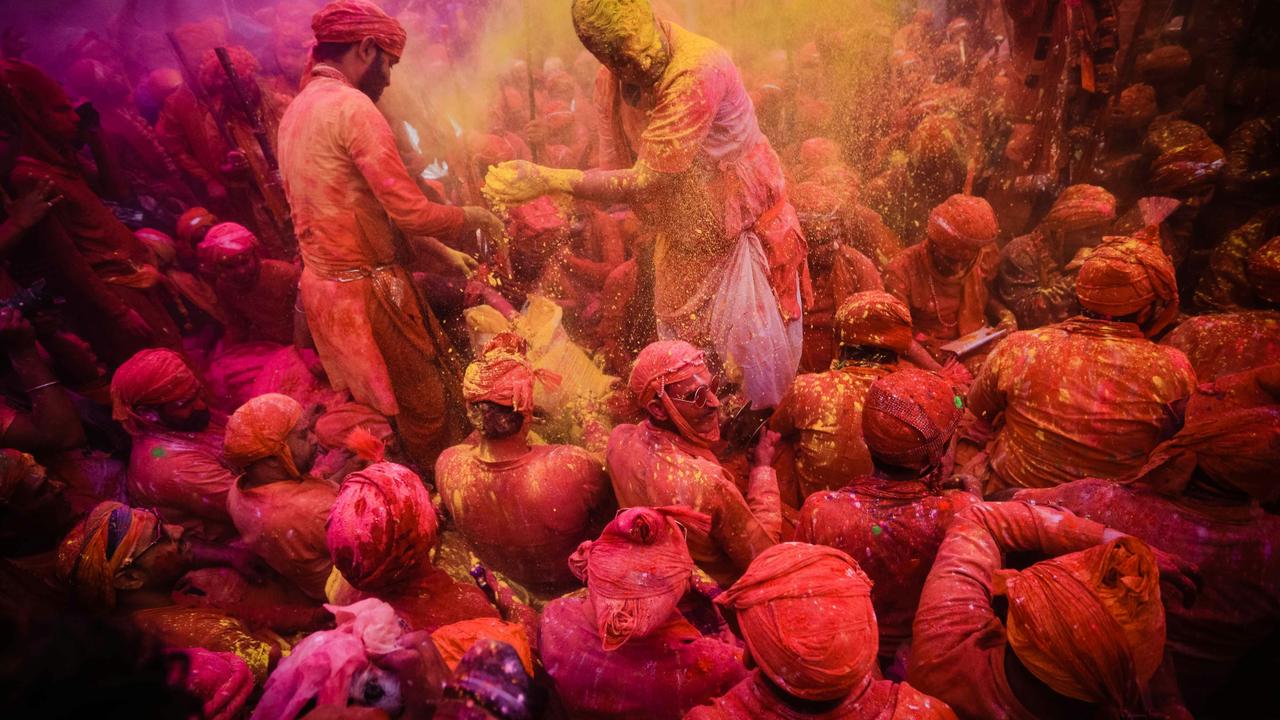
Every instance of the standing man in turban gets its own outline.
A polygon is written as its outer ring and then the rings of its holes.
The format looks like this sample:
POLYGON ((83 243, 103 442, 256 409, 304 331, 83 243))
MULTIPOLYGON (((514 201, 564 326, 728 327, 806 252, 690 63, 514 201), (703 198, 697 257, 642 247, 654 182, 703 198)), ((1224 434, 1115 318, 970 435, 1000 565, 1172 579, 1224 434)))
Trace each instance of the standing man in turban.
POLYGON ((600 460, 581 448, 570 445, 531 445, 528 440, 533 412, 534 382, 549 380, 547 371, 536 372, 527 358, 525 341, 517 335, 503 332, 488 344, 481 359, 467 367, 462 392, 479 435, 478 443, 456 445, 442 453, 436 464, 436 482, 449 514, 474 554, 486 565, 534 593, 556 596, 578 585, 566 562, 580 543, 597 535, 617 508, 608 477, 600 460))
POLYGON ((781 543, 760 554, 740 580, 715 600, 721 606, 733 612, 757 670, 722 697, 687 714, 688 720, 743 720, 772 717, 885 718, 927 720, 953 720, 956 716, 945 703, 906 684, 876 679, 877 623, 871 600, 871 583, 852 558, 835 548, 801 543, 781 543))
POLYGON ((227 507, 244 543, 271 567, 316 601, 325 599, 325 586, 333 567, 326 541, 326 522, 339 489, 333 483, 306 475, 315 456, 316 443, 301 405, 291 398, 278 394, 267 394, 255 398, 238 409, 227 422, 224 447, 226 463, 242 473, 228 493, 227 507))
MULTIPOLYGON (((1234 712, 1216 703, 1225 684, 1244 690, 1250 686, 1239 677, 1242 659, 1280 627, 1280 556, 1272 550, 1280 544, 1280 519, 1262 510, 1280 500, 1280 482, 1274 469, 1280 465, 1280 391, 1275 382, 1280 365, 1225 377, 1200 388, 1187 404, 1186 423, 1176 436, 1157 447, 1144 467, 1121 483, 1087 478, 1054 488, 1018 491, 1017 499, 1061 507, 1135 536, 1197 565, 1204 581, 1193 605, 1166 601, 1169 649, 1178 674, 1180 690, 1194 711, 1230 715, 1234 712)), ((1260 687, 1245 696, 1229 693, 1235 708, 1257 707, 1269 690, 1260 687)))
POLYGON ((997 346, 977 376, 968 395, 970 411, 989 424, 1002 414, 1004 422, 987 448, 989 472, 981 472, 988 492, 1010 487, 1049 487, 1085 477, 1115 479, 1139 469, 1155 445, 1175 432, 1181 420, 1181 403, 1189 397, 1197 380, 1186 357, 1180 351, 1154 344, 1148 337, 1162 329, 1179 310, 1173 264, 1158 247, 1137 240, 1117 238, 1102 243, 1081 267, 1075 289, 1084 314, 1055 325, 1015 334, 997 346))
POLYGON ((236 532, 227 509, 227 495, 236 478, 222 463, 225 416, 212 412, 206 401, 206 388, 179 353, 161 348, 141 351, 118 368, 111 381, 113 417, 132 437, 126 489, 131 503, 156 508, 165 521, 180 525, 194 536, 212 540, 234 539, 236 532))
POLYGON ((654 308, 660 339, 683 339, 743 368, 745 393, 756 408, 772 407, 781 399, 799 364, 802 334, 801 301, 809 296, 805 244, 795 211, 788 202, 779 159, 758 126, 754 108, 730 54, 717 44, 655 16, 649 0, 575 0, 571 6, 575 28, 584 45, 604 66, 597 79, 596 102, 600 115, 602 168, 586 171, 560 170, 515 160, 491 169, 486 185, 491 197, 512 205, 557 191, 588 200, 632 205, 643 223, 655 234, 654 308))
POLYGON ((1075 289, 1075 276, 1087 251, 1099 242, 1108 224, 1115 219, 1116 201, 1113 195, 1101 187, 1090 185, 1073 185, 1064 190, 1037 228, 1029 234, 1014 239, 1001 250, 998 286, 999 299, 1016 315, 1018 327, 1028 330, 1065 320, 1079 312, 1075 289))
POLYGON ((1153 692, 1151 682, 1163 660, 1165 641, 1165 614, 1161 602, 1161 579, 1184 581, 1169 556, 1158 555, 1142 541, 1063 511, 1016 502, 979 504, 964 510, 951 524, 924 587, 914 624, 909 682, 949 703, 962 717, 998 717, 1016 720, 1098 716, 1176 708, 1176 701, 1153 692), (1005 553, 1030 552, 1051 557, 1022 571, 1003 568, 1005 553), (1008 614, 1002 622, 991 604, 997 596, 1007 597, 1008 614))
MULTIPOLYGON (((837 492, 815 493, 805 501, 796 530, 796 540, 835 547, 855 558, 873 582, 872 598, 878 623, 881 664, 887 669, 910 642, 912 622, 924 583, 948 525, 956 514, 979 499, 966 492, 944 491, 944 462, 963 409, 951 383, 929 372, 906 369, 881 377, 869 386, 863 403, 861 431, 875 468, 858 476, 837 492)), ((905 667, 895 675, 905 675, 905 667)))
POLYGON ((719 408, 712 377, 701 351, 684 341, 674 340, 651 343, 638 355, 630 375, 629 390, 636 405, 648 415, 640 425, 620 424, 611 432, 606 452, 606 463, 620 507, 685 505, 711 517, 710 530, 690 529, 689 549, 697 565, 723 586, 733 583, 757 554, 778 541, 781 533, 781 515, 776 474, 772 466, 778 434, 765 430, 753 452, 745 496, 710 448, 720 440, 719 408))
POLYGON ((940 346, 991 324, 1016 329, 1015 317, 991 292, 999 261, 999 252, 994 243, 998 233, 998 225, 990 204, 982 198, 966 195, 953 195, 930 212, 925 241, 912 246, 897 255, 885 269, 885 289, 906 303, 911 310, 913 325, 924 346, 936 357, 940 346))
POLYGON ((863 399, 872 383, 893 371, 913 343, 910 312, 900 300, 884 292, 868 291, 849 296, 839 307, 834 318, 840 353, 827 372, 799 375, 769 421, 770 428, 779 433, 788 452, 780 454, 781 464, 794 455, 794 471, 784 467, 778 475, 783 504, 796 511, 811 493, 843 487, 851 477, 869 474, 874 469, 862 435, 863 399))
POLYGON ((284 345, 293 344, 295 337, 295 308, 301 271, 294 263, 261 257, 261 245, 257 237, 247 228, 236 223, 222 223, 211 228, 196 249, 201 274, 216 290, 219 302, 229 317, 228 342, 264 341, 284 345))
POLYGON ((336 389, 349 389, 356 400, 393 419, 407 451, 422 467, 431 467, 438 452, 448 445, 452 436, 446 416, 446 399, 455 391, 458 380, 449 343, 418 293, 404 264, 409 248, 400 237, 421 238, 483 228, 498 236, 503 231, 498 220, 481 207, 447 207, 428 202, 404 167, 389 125, 374 103, 390 83, 390 70, 402 54, 407 36, 401 24, 367 0, 339 0, 322 8, 311 20, 317 43, 312 53, 314 63, 303 89, 286 110, 280 129, 280 164, 304 264, 300 288, 303 311, 328 377, 336 389))
POLYGON ((551 602, 544 611, 540 643, 544 663, 569 714, 603 718, 679 718, 692 708, 726 692, 746 676, 741 647, 695 584, 695 567, 685 540, 685 528, 707 529, 709 517, 678 507, 655 508, 635 507, 621 512, 595 541, 583 542, 568 563, 588 588, 586 597, 564 597, 551 602), (699 612, 708 613, 717 621, 715 628, 699 617, 699 612))

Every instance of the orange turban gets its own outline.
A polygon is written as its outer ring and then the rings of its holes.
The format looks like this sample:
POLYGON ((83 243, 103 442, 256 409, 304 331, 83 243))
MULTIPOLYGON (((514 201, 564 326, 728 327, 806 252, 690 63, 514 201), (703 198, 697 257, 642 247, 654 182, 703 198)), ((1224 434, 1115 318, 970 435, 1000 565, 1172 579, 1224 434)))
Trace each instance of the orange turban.
POLYGON ((8 504, 18 493, 19 487, 44 485, 46 474, 45 468, 36 462, 32 455, 11 448, 2 448, 0 452, 0 504, 8 504))
POLYGON ((963 155, 964 129, 959 120, 948 114, 937 114, 924 117, 912 132, 908 142, 908 167, 916 172, 934 173, 962 169, 965 163, 963 155))
POLYGON ((628 384, 629 389, 638 406, 643 407, 656 397, 665 386, 690 378, 707 367, 703 351, 682 340, 662 340, 646 346, 638 355, 633 365, 628 384))
POLYGON ((1110 317, 1120 317, 1134 314, 1154 304, 1156 311, 1152 327, 1148 328, 1148 333, 1153 334, 1169 323, 1178 312, 1178 291, 1173 263, 1159 247, 1130 238, 1110 237, 1098 246, 1083 264, 1076 280, 1076 292, 1082 307, 1093 312, 1110 317))
POLYGON ((1211 190, 1225 163, 1225 153, 1200 126, 1184 121, 1170 121, 1153 125, 1145 141, 1148 149, 1158 154, 1150 168, 1149 190, 1153 195, 1168 196, 1184 200, 1211 190))
POLYGON ((1112 110, 1112 115, 1115 123, 1120 127, 1139 132, 1144 131, 1158 113, 1158 107, 1156 91, 1152 86, 1145 84, 1135 84, 1124 89, 1120 94, 1112 110))
POLYGON ((995 592, 1008 596, 1007 638, 1019 661, 1057 693, 1091 703, 1125 709, 1135 705, 1144 686, 1162 662, 1165 640, 1165 616, 1160 597, 1159 573, 1153 552, 1140 540, 1124 536, 1110 543, 1038 563, 1023 571, 1001 571, 996 577, 995 592))
POLYGON ((376 594, 420 575, 422 565, 427 563, 438 536, 438 520, 427 490, 420 477, 406 467, 394 463, 380 462, 347 476, 332 507, 327 522, 327 543, 334 565, 351 586, 364 592, 376 594))
POLYGON ((57 573, 60 579, 70 584, 76 595, 86 607, 97 610, 112 610, 116 602, 114 579, 117 572, 155 544, 162 531, 159 517, 153 511, 131 508, 116 501, 104 501, 92 509, 86 518, 76 525, 64 539, 57 552, 57 573))
POLYGON ((1096 185, 1078 184, 1067 187, 1057 199, 1042 222, 1044 228, 1066 232, 1070 232, 1099 225, 1115 219, 1116 213, 1116 199, 1110 192, 1096 185))
POLYGON ((146 349, 137 353, 118 368, 111 379, 112 418, 128 427, 137 421, 136 409, 140 406, 157 406, 193 398, 202 391, 202 384, 179 353, 167 349, 146 349))
POLYGON ((534 409, 533 396, 535 379, 550 385, 559 385, 560 377, 546 370, 535 370, 526 356, 527 342, 515 333, 501 333, 493 338, 484 349, 482 357, 468 366, 465 372, 462 384, 463 399, 468 403, 489 402, 510 408, 527 416, 531 415, 534 409))
POLYGON ((375 4, 366 0, 338 0, 330 3, 312 16, 312 27, 317 43, 357 43, 371 37, 382 50, 397 58, 403 54, 407 38, 406 32, 401 24, 375 4))
POLYGON ((956 251, 976 252, 996 239, 998 226, 992 207, 985 199, 969 195, 957 194, 951 196, 933 209, 929 215, 926 232, 927 238, 941 248, 956 251))
POLYGON ((963 412, 963 401, 955 392, 950 382, 930 372, 908 367, 878 379, 869 387, 863 409, 863 431, 865 442, 874 459, 896 467, 926 469, 937 465, 945 454, 963 412))
POLYGON ((253 398, 237 409, 227 422, 224 444, 224 460, 236 468, 243 469, 253 462, 266 458, 274 457, 280 459, 294 477, 300 476, 287 443, 288 437, 303 415, 303 408, 295 399, 274 392, 253 398))
POLYGON ((1260 248, 1250 255, 1247 266, 1247 275, 1257 295, 1268 302, 1280 304, 1280 235, 1273 238, 1260 248))
POLYGON ((249 229, 236 223, 224 222, 212 227, 197 246, 197 257, 201 265, 214 269, 222 262, 257 249, 259 245, 257 238, 249 229))
POLYGON ((394 432, 387 417, 378 413, 367 405, 351 402, 328 408, 315 422, 314 430, 321 445, 329 449, 342 448, 346 447, 347 437, 358 428, 362 428, 384 443, 394 436, 394 432))
POLYGON ((705 533, 710 532, 710 517, 682 506, 656 508, 638 507, 622 510, 606 527, 598 539, 581 543, 568 562, 575 575, 587 584, 603 649, 614 650, 633 637, 643 637, 669 619, 680 599, 691 588, 694 566, 681 525, 705 533))
POLYGON ((843 301, 836 312, 835 321, 839 343, 843 346, 870 346, 890 349, 902 355, 910 349, 913 338, 910 310, 902 301, 890 294, 879 291, 868 291, 854 294, 843 301))
POLYGON ((195 245, 201 233, 218 222, 210 211, 202 207, 193 207, 184 212, 177 222, 176 231, 178 239, 190 245, 195 245))
POLYGON ((715 601, 734 611, 751 656, 770 679, 789 694, 807 700, 821 701, 839 699, 874 669, 878 648, 878 628, 870 596, 872 584, 852 558, 840 550, 825 546, 791 542, 772 546, 755 558, 741 578, 715 601))
POLYGON ((535 672, 532 649, 523 625, 489 617, 480 617, 461 621, 444 626, 431 633, 431 639, 442 659, 451 671, 456 671, 461 660, 474 645, 483 640, 491 640, 509 645, 514 649, 526 671, 532 676, 535 672))

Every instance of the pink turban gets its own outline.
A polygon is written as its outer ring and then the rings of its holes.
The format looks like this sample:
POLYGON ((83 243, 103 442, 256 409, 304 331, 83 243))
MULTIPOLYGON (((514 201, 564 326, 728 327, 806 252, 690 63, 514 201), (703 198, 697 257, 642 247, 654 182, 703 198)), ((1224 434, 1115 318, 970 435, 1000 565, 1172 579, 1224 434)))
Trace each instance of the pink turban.
POLYGON ((382 50, 398 59, 403 53, 407 38, 406 32, 401 24, 375 4, 366 0, 338 0, 328 4, 312 17, 312 27, 317 43, 357 43, 371 37, 382 50))
POLYGON ((358 590, 374 594, 393 589, 398 585, 419 576, 438 537, 438 521, 427 490, 420 477, 406 467, 391 462, 380 462, 347 476, 331 509, 327 523, 327 543, 332 560, 344 579, 358 590))
POLYGON ((680 599, 691 588, 694 566, 681 525, 705 533, 710 531, 710 517, 681 506, 655 508, 639 507, 622 510, 596 540, 583 542, 569 559, 569 564, 575 575, 587 584, 597 620, 599 636, 604 650, 614 650, 633 637, 643 637, 668 620, 680 599))
MULTIPOLYGON (((206 92, 220 92, 230 89, 229 80, 215 50, 210 49, 202 58, 199 73, 199 82, 206 92)), ((261 70, 259 63, 253 54, 241 46, 231 46, 225 48, 237 77, 243 87, 255 82, 255 77, 261 70)))
POLYGON ((197 257, 201 265, 215 268, 224 261, 255 250, 259 247, 259 242, 254 234, 244 226, 229 221, 212 227, 197 247, 197 257))
POLYGON ((870 596, 872 584, 853 559, 840 550, 825 546, 791 542, 772 546, 755 558, 742 577, 715 601, 734 610, 751 656, 772 681, 790 695, 808 700, 822 701, 840 698, 873 670, 878 652, 878 628, 870 596))
POLYGON ((533 413, 533 392, 535 379, 551 385, 559 385, 559 377, 548 371, 534 369, 526 356, 527 342, 515 333, 501 333, 493 338, 485 348, 481 358, 467 367, 462 384, 463 399, 468 403, 489 402, 510 408, 527 416, 533 413))
POLYGON ((118 368, 111 380, 112 416, 118 422, 128 425, 137 419, 135 412, 139 406, 157 406, 193 398, 201 392, 203 386, 181 355, 169 349, 147 349, 137 353, 118 368))
POLYGON ((992 207, 985 199, 969 195, 957 194, 951 196, 932 210, 929 216, 926 233, 929 240, 941 248, 956 251, 976 252, 996 239, 998 226, 992 207))
POLYGON ((635 361, 630 375, 628 387, 638 406, 644 407, 666 386, 690 378, 699 371, 707 369, 704 352, 681 340, 664 340, 650 344, 640 352, 635 361))
POLYGON ((272 457, 278 458, 295 477, 300 475, 286 441, 303 414, 303 408, 296 400, 282 394, 270 393, 253 398, 237 409, 227 422, 224 444, 224 459, 235 468, 243 469, 255 461, 272 457))

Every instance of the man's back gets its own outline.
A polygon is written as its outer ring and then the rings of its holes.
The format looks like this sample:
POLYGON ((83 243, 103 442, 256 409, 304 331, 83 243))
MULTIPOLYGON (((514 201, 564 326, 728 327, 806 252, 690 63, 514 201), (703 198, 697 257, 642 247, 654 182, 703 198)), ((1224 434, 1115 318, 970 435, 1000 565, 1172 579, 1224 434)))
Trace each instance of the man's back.
POLYGON ((1157 345, 1146 339, 1136 325, 1077 317, 1055 325, 1013 335, 996 348, 979 373, 968 395, 969 409, 990 421, 1003 412, 1003 422, 991 448, 991 476, 987 487, 1049 487, 1084 477, 1115 478, 1137 469, 1157 443, 1177 430, 1180 413, 1172 406, 1190 395, 1196 378, 1185 356, 1179 351, 1157 345))
POLYGON ((481 459, 475 446, 459 444, 442 452, 436 464, 436 482, 449 513, 476 555, 488 566, 532 590, 561 590, 577 583, 566 561, 582 541, 595 538, 610 518, 615 507, 609 482, 601 464, 582 448, 566 445, 535 445, 522 457, 512 461, 491 462, 481 459))

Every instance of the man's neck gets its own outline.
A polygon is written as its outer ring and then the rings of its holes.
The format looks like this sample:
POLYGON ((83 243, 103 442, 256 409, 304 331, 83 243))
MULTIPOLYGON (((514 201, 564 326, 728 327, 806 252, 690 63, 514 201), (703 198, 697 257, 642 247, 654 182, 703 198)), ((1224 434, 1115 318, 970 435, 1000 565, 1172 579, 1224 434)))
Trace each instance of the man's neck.
POLYGON ((527 454, 531 449, 527 439, 527 433, 519 432, 513 435, 501 438, 491 438, 481 435, 477 451, 478 455, 481 460, 489 462, 501 462, 515 460, 527 454))
POLYGON ((258 487, 279 482, 296 482, 302 479, 294 476, 284 469, 277 459, 273 458, 259 461, 247 469, 240 481, 243 487, 248 488, 258 487))

